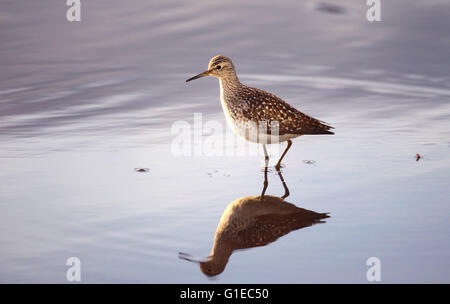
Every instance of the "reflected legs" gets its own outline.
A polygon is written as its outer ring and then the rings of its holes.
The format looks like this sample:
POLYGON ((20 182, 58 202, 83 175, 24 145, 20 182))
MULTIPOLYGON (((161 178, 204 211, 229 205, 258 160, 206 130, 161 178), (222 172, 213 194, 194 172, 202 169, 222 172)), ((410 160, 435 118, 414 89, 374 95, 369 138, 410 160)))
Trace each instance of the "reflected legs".
MULTIPOLYGON (((277 171, 279 177, 282 183, 283 187, 285 191, 284 195, 280 198, 284 199, 289 196, 290 192, 289 191, 286 183, 282 175, 279 164, 292 144, 292 141, 288 140, 288 145, 280 158, 276 167, 275 167, 277 171)), ((263 189, 260 198, 262 200, 264 199, 264 195, 267 189, 268 185, 268 176, 267 178, 268 173, 268 169, 269 157, 267 151, 266 145, 264 144, 263 143, 263 148, 265 156, 264 180, 263 189)))
POLYGON ((278 174, 279 177, 282 183, 283 187, 285 191, 284 195, 280 198, 284 199, 290 195, 287 185, 285 182, 280 170, 277 170, 278 174))

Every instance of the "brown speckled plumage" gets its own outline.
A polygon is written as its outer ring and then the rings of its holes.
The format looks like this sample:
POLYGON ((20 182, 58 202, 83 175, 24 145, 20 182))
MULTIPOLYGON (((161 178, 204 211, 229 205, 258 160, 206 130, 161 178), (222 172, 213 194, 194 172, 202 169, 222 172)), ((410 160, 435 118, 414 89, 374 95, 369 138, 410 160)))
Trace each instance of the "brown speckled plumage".
POLYGON ((324 123, 301 112, 290 105, 280 98, 268 92, 255 88, 244 85, 239 83, 233 91, 229 89, 227 84, 223 86, 227 88, 224 93, 227 97, 225 98, 230 114, 234 120, 262 122, 267 122, 268 131, 269 133, 273 122, 277 122, 279 127, 279 135, 292 134, 304 135, 327 134, 335 134, 329 130, 333 128, 324 123))
POLYGON ((214 67, 218 65, 224 65, 221 70, 220 80, 223 97, 222 97, 231 120, 235 122, 245 122, 252 121, 257 123, 266 122, 269 135, 273 122, 278 122, 279 135, 291 134, 302 135, 329 134, 335 134, 329 130, 334 128, 326 124, 299 111, 274 94, 255 88, 244 85, 239 80, 235 72, 234 67, 230 59, 219 54, 210 60, 209 69, 214 71, 214 67))

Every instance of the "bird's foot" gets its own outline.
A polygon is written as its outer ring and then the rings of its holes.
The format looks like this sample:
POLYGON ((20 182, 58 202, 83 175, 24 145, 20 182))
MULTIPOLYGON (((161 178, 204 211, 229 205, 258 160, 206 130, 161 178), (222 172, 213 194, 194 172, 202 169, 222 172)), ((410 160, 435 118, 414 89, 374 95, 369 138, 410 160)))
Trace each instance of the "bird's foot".
POLYGON ((269 172, 273 172, 273 168, 271 167, 260 167, 261 172, 267 172, 265 171, 269 172))
POLYGON ((285 166, 279 163, 278 162, 275 166, 275 169, 278 171, 280 171, 280 169, 285 167, 285 166))

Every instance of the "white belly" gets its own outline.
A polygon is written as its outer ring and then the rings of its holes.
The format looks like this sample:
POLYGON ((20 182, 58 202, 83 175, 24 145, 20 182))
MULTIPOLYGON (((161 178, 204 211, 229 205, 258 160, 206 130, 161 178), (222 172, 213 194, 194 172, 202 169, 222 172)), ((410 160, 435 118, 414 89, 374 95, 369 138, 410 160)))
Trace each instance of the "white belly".
POLYGON ((233 125, 233 131, 238 135, 250 142, 262 144, 277 144, 288 140, 300 136, 299 134, 285 134, 281 135, 273 134, 268 134, 265 132, 261 132, 259 128, 251 126, 246 126, 249 124, 242 124, 238 123, 233 125))

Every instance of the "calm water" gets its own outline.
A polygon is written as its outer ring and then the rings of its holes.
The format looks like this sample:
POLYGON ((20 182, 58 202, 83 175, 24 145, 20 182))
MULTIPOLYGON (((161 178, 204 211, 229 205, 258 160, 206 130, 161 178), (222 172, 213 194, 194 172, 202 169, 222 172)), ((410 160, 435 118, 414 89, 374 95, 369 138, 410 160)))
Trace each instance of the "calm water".
MULTIPOLYGON (((82 22, 67 23, 65 1, 5 1, 0 1, 0 282, 66 282, 67 258, 78 257, 82 264, 82 282, 163 283, 323 283, 366 282, 367 258, 380 258, 383 282, 450 282, 450 152, 450 4, 447 0, 382 1, 382 23, 367 22, 365 1, 347 1, 337 9, 328 9, 314 1, 286 1, 273 3, 257 1, 207 1, 82 1, 82 22), (240 198, 259 194, 263 184, 262 155, 232 156, 174 156, 171 149, 174 138, 170 128, 175 121, 193 122, 194 113, 201 113, 204 122, 217 120, 226 126, 219 101, 217 79, 205 78, 185 85, 184 80, 204 70, 211 57, 220 53, 233 58, 242 82, 274 92, 301 110, 335 126, 335 136, 307 136, 297 139, 284 161, 283 175, 291 194, 286 200, 302 209, 329 213, 324 223, 294 230, 267 245, 233 252, 223 272, 212 280, 201 272, 198 264, 179 258, 180 251, 201 259, 210 254, 217 225, 227 205, 240 198), (150 168, 148 173, 135 172, 136 167, 150 168), (416 162, 417 152, 423 157, 416 162)), ((268 194, 281 196, 284 189, 275 171, 270 170, 268 194)), ((229 145, 240 152, 245 143, 237 138, 229 145)), ((212 135, 201 129, 205 140, 212 135)))

